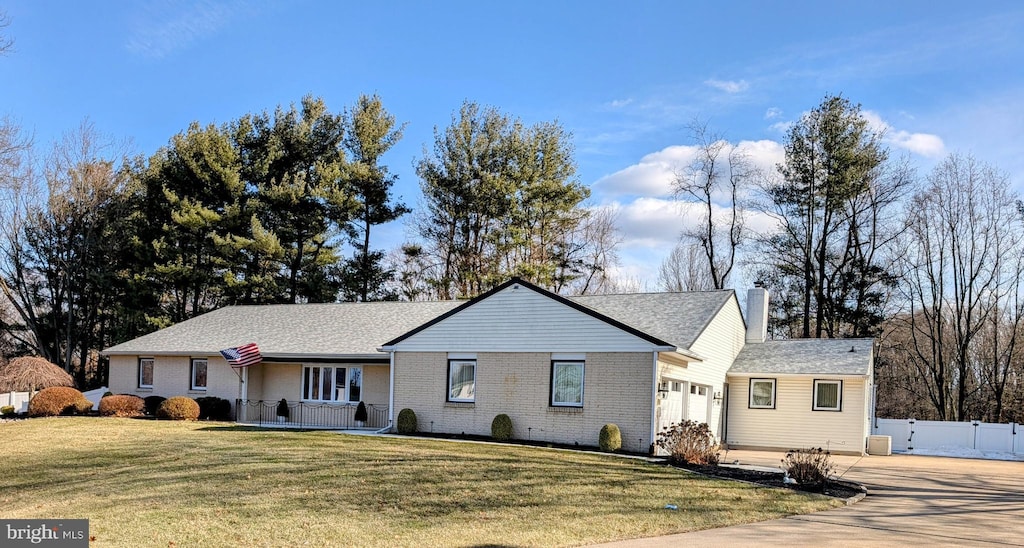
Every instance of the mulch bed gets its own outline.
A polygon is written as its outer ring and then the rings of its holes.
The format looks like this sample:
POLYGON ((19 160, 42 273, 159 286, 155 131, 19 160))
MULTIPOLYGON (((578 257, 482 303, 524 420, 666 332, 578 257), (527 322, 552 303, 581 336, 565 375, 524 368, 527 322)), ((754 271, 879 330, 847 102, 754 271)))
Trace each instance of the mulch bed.
MULTIPOLYGON (((708 466, 684 464, 679 467, 706 475, 720 478, 750 482, 771 487, 784 488, 800 491, 805 491, 798 485, 785 483, 783 479, 784 475, 780 472, 769 472, 724 466, 708 466)), ((832 497, 847 499, 862 493, 862 487, 852 482, 840 481, 829 481, 826 485, 823 494, 832 497)))

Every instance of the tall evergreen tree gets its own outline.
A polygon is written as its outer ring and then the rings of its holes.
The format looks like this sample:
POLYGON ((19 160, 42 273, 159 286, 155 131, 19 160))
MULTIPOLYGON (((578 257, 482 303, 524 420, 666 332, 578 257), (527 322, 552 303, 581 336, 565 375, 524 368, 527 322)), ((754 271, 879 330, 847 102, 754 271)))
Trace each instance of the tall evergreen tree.
POLYGON ((395 117, 386 111, 379 97, 362 95, 345 117, 346 134, 343 143, 351 161, 346 167, 346 182, 358 205, 350 230, 350 241, 355 250, 353 257, 346 261, 343 292, 345 300, 369 301, 396 298, 395 294, 386 292, 385 285, 395 273, 384 265, 384 252, 371 249, 371 227, 396 220, 411 210, 405 205, 392 199, 391 188, 398 178, 380 164, 380 158, 401 139, 404 126, 396 126, 395 117))

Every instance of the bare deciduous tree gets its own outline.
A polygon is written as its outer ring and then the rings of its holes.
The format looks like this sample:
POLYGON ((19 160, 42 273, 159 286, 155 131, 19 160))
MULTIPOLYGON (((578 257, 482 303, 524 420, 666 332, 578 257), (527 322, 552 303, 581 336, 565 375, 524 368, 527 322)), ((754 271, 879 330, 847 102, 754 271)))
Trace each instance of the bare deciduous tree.
POLYGON ((710 271, 706 266, 706 258, 699 244, 683 240, 677 243, 669 255, 663 261, 659 269, 659 283, 662 289, 673 292, 696 291, 710 290, 715 288, 710 271))
POLYGON ((737 252, 746 238, 745 221, 745 212, 741 202, 755 175, 756 171, 744 152, 709 129, 706 122, 695 120, 688 127, 697 152, 696 158, 676 176, 673 186, 677 198, 700 205, 700 217, 698 223, 684 231, 683 239, 697 244, 704 255, 704 264, 714 289, 724 289, 736 263, 737 252))

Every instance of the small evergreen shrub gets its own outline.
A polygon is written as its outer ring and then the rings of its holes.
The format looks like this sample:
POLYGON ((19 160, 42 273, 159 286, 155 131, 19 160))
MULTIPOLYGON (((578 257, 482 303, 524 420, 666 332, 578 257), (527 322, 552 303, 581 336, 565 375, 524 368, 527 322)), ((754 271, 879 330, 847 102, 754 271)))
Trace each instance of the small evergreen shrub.
POLYGON ((84 414, 92 410, 93 403, 87 400, 81 392, 71 387, 50 387, 42 390, 30 400, 28 408, 28 416, 33 417, 84 414))
POLYGON ((164 401, 160 406, 157 412, 157 417, 162 419, 175 420, 197 420, 200 413, 200 408, 198 403, 193 399, 183 396, 175 396, 164 401))
POLYGON ((287 400, 284 398, 282 398, 277 405, 276 414, 278 417, 282 417, 286 419, 290 417, 290 411, 287 400))
POLYGON ((401 434, 407 434, 416 433, 418 427, 416 413, 411 409, 405 408, 400 411, 397 420, 397 431, 401 434))
POLYGON ((354 421, 365 423, 368 419, 368 415, 366 407, 364 402, 360 401, 356 409, 354 416, 354 421))
POLYGON ((125 395, 112 395, 104 397, 100 400, 98 408, 100 416, 127 417, 129 418, 141 416, 144 414, 145 404, 144 400, 140 397, 133 395, 123 394, 125 395))
POLYGON ((111 391, 107 390, 109 391, 104 392, 102 396, 101 395, 101 400, 106 397, 114 395, 111 391))
POLYGON ((229 421, 231 413, 231 405, 229 401, 225 399, 213 396, 208 396, 195 399, 200 408, 199 420, 229 421))
POLYGON ((14 406, 8 405, 6 406, 0 407, 0 415, 8 417, 15 415, 15 410, 14 406))
POLYGON ((144 398, 144 406, 146 415, 152 416, 156 416, 161 404, 167 399, 161 396, 149 396, 144 398))
POLYGON ((492 420, 491 431, 491 435, 495 440, 504 441, 511 439, 513 434, 513 424, 511 418, 506 414, 499 414, 492 420))
POLYGON ((823 492, 828 480, 829 475, 835 470, 835 465, 831 460, 830 452, 819 448, 814 449, 800 449, 788 451, 782 462, 782 468, 789 477, 794 480, 801 489, 809 491, 823 492))
POLYGON ((611 452, 618 451, 621 447, 622 443, 620 430, 616 424, 605 424, 601 429, 599 435, 599 447, 602 451, 611 452))
POLYGON ((716 440, 709 427, 706 423, 687 420, 676 424, 658 434, 656 446, 669 452, 669 460, 675 463, 685 463, 699 465, 717 465, 719 461, 718 453, 719 447, 716 440))

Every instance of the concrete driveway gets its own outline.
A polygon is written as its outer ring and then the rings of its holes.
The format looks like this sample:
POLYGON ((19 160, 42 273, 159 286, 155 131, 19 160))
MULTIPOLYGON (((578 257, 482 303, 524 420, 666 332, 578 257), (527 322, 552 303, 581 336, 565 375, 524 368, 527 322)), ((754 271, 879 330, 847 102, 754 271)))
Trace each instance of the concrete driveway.
MULTIPOLYGON (((894 455, 887 457, 835 457, 841 474, 868 487, 868 496, 854 505, 827 511, 751 524, 612 544, 607 546, 665 547, 672 546, 849 546, 853 545, 874 546, 965 546, 1024 545, 1024 463, 936 457, 894 455)), ((730 451, 727 461, 739 460, 743 464, 778 466, 784 454, 746 451, 730 451)))

